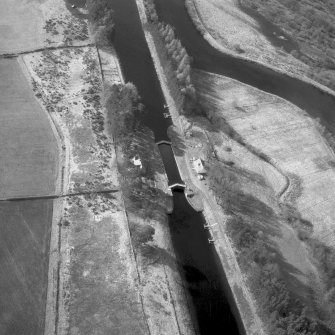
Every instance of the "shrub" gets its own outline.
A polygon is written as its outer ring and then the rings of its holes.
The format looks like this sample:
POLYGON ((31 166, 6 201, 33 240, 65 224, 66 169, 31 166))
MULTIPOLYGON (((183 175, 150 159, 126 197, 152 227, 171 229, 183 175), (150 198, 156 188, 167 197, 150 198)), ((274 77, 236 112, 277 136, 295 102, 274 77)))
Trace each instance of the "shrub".
POLYGON ((96 42, 100 44, 106 44, 108 40, 114 29, 113 14, 112 5, 110 1, 106 0, 88 0, 87 3, 88 14, 89 20, 92 25, 94 32, 96 42))
POLYGON ((196 91, 191 81, 191 58, 187 53, 186 49, 182 45, 181 41, 176 36, 174 29, 171 25, 159 21, 159 19, 154 4, 152 0, 145 0, 146 11, 150 22, 156 29, 163 43, 166 52, 171 62, 174 73, 174 77, 176 80, 183 97, 183 110, 185 114, 198 113, 200 110, 197 103, 196 91))

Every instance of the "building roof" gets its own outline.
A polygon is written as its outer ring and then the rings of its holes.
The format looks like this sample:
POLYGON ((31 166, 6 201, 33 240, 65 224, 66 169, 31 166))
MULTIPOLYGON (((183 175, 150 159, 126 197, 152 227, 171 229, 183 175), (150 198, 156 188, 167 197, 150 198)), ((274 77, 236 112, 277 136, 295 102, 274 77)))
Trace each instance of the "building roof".
POLYGON ((195 170, 198 174, 202 174, 206 173, 206 169, 204 168, 202 160, 200 158, 193 160, 193 165, 195 170))

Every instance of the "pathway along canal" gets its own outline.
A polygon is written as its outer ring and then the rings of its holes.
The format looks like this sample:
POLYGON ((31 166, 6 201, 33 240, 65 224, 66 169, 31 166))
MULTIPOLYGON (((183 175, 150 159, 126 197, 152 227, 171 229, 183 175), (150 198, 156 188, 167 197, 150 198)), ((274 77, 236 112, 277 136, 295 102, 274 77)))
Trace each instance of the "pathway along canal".
MULTIPOLYGON (((183 192, 174 191, 174 209, 173 214, 169 216, 169 223, 173 242, 181 272, 193 302, 195 327, 199 328, 201 334, 245 334, 224 273, 215 250, 208 242, 208 237, 204 227, 205 221, 202 214, 195 212, 188 203, 183 192), (234 310, 235 319, 231 310, 234 310)), ((171 120, 163 118, 165 100, 160 85, 144 35, 135 0, 111 0, 114 12, 115 30, 112 38, 112 42, 120 59, 122 71, 126 80, 134 83, 138 89, 146 110, 142 121, 154 132, 156 141, 167 140, 167 129, 171 124, 171 120)), ((165 167, 169 180, 169 184, 182 182, 171 149, 163 145, 160 149, 165 167)))

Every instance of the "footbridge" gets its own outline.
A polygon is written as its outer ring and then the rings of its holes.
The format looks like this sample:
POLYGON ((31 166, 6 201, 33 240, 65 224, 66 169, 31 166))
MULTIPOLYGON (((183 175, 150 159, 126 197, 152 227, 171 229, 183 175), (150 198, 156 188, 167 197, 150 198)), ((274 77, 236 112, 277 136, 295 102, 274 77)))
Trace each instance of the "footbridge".
POLYGON ((172 145, 172 142, 170 141, 165 140, 161 140, 161 141, 155 143, 158 145, 164 144, 171 145, 172 145))
POLYGON ((169 189, 171 190, 176 189, 180 189, 184 190, 186 187, 187 186, 183 183, 175 183, 173 184, 168 186, 169 189))

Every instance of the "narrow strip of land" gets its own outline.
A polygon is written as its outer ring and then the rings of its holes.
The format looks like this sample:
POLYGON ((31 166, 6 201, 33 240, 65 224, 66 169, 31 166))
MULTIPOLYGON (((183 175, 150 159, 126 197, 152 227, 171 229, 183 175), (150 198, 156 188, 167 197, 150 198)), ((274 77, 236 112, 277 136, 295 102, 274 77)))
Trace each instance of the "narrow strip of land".
POLYGON ((48 50, 53 51, 51 50, 68 49, 76 49, 86 47, 95 46, 95 43, 84 43, 86 44, 76 45, 66 45, 52 46, 48 46, 40 48, 28 50, 20 52, 14 53, 10 53, 0 54, 0 58, 14 58, 18 57, 22 55, 26 55, 32 53, 40 52, 48 50))
POLYGON ((2 199, 0 199, 0 202, 13 201, 25 201, 32 200, 53 199, 64 198, 68 197, 86 195, 100 194, 104 194, 115 193, 121 191, 118 189, 106 189, 108 190, 104 190, 90 191, 73 193, 63 194, 58 194, 41 196, 37 196, 19 197, 14 197, 2 199))

